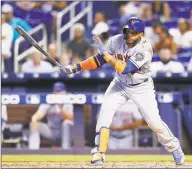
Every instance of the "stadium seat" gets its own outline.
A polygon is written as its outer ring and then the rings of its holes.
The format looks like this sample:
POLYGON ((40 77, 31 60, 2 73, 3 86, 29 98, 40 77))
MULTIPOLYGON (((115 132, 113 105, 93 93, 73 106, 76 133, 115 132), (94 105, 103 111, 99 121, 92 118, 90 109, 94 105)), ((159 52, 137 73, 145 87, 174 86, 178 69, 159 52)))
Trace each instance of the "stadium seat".
POLYGON ((120 33, 120 31, 119 27, 114 26, 110 26, 109 29, 110 33, 112 36, 120 33))
POLYGON ((154 54, 152 58, 152 62, 155 62, 160 61, 160 58, 158 54, 154 54))
POLYGON ((109 26, 114 26, 119 27, 120 25, 120 20, 118 19, 109 19, 111 20, 107 20, 109 21, 107 22, 109 26))
POLYGON ((190 9, 188 10, 187 11, 185 7, 184 9, 177 11, 176 14, 175 14, 177 18, 185 18, 189 19, 190 17, 190 9))
POLYGON ((189 62, 191 58, 191 56, 187 56, 179 55, 177 59, 179 62, 185 63, 189 63, 189 62))
POLYGON ((192 56, 192 48, 180 48, 178 52, 179 53, 191 53, 192 56))
POLYGON ((27 11, 15 5, 14 6, 14 15, 17 17, 19 17, 23 19, 32 27, 33 27, 33 28, 42 23, 45 24, 47 30, 48 40, 50 42, 51 35, 52 33, 52 29, 53 17, 51 13, 46 13, 39 9, 33 9, 29 11, 27 11))
POLYGON ((145 20, 144 22, 146 27, 150 27, 151 25, 151 20, 145 20))
POLYGON ((167 29, 174 28, 176 28, 178 24, 178 23, 177 19, 172 19, 174 20, 167 21, 163 24, 167 29))
POLYGON ((30 24, 36 26, 41 23, 43 23, 48 26, 48 25, 50 26, 52 24, 53 18, 51 14, 52 13, 45 13, 40 10, 32 10, 29 12, 30 18, 30 24), (39 17, 40 16, 42 17, 39 17))
POLYGON ((25 10, 14 4, 13 6, 14 8, 14 16, 17 17, 24 19, 24 20, 30 24, 29 22, 30 20, 29 12, 25 10))

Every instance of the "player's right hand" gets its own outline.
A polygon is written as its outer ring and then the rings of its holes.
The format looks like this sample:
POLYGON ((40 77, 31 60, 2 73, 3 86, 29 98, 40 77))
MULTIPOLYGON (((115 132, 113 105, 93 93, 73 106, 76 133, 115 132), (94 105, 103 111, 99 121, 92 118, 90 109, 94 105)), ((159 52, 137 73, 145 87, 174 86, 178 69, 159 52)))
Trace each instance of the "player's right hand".
POLYGON ((60 68, 61 73, 71 74, 75 73, 74 67, 72 65, 69 65, 61 67, 60 68))
POLYGON ((99 53, 103 53, 105 56, 108 52, 101 40, 98 36, 93 36, 92 38, 94 43, 90 45, 93 47, 99 50, 101 52, 99 53))

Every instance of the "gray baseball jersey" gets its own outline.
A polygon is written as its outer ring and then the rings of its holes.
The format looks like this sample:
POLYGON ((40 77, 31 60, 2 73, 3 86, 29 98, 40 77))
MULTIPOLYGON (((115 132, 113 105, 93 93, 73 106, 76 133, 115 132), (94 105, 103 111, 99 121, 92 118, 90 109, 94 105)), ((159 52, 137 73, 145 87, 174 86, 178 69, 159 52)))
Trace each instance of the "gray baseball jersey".
MULTIPOLYGON (((48 122, 48 125, 52 128, 56 129, 60 129, 61 128, 61 124, 63 120, 60 107, 58 106, 60 105, 54 105, 42 104, 37 111, 37 113, 42 113, 46 114, 48 122)), ((73 113, 73 105, 71 104, 64 104, 63 107, 68 110, 69 113, 73 113)))
POLYGON ((127 84, 135 84, 143 82, 146 79, 150 77, 151 77, 150 65, 151 63, 153 53, 152 48, 150 44, 146 39, 142 37, 139 43, 133 47, 132 48, 128 48, 128 47, 125 40, 124 39, 124 35, 120 34, 112 37, 108 40, 108 42, 106 46, 108 51, 111 55, 115 55, 116 58, 123 61, 127 61, 129 59, 135 66, 139 68, 133 75, 133 73, 129 73, 126 75, 121 74, 117 72, 117 78, 126 83, 127 84))

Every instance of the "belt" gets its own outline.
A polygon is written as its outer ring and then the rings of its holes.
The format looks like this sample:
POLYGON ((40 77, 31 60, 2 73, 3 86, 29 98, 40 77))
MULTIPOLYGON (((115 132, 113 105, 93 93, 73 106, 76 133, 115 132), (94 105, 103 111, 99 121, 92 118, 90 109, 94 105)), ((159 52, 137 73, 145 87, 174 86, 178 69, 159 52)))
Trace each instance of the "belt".
POLYGON ((143 83, 148 81, 148 78, 143 81, 144 82, 133 84, 128 84, 131 86, 136 86, 143 83))

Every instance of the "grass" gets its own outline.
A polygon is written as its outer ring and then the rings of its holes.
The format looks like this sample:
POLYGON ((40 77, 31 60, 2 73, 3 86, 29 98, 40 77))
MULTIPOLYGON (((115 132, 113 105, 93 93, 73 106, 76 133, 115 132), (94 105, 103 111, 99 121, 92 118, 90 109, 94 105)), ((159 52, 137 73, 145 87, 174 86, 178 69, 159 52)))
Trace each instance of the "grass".
MULTIPOLYGON (((2 162, 89 162, 91 159, 91 155, 2 155, 2 162)), ((170 155, 107 155, 106 157, 106 161, 115 162, 160 162, 173 161, 172 156, 170 155)), ((188 162, 192 162, 192 155, 186 155, 185 157, 185 161, 188 162)))

